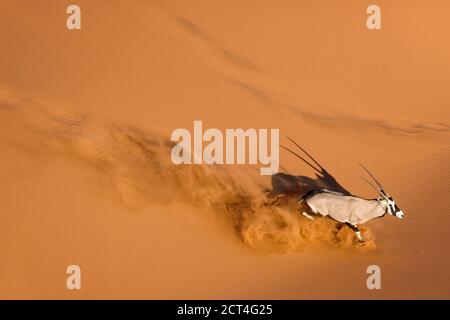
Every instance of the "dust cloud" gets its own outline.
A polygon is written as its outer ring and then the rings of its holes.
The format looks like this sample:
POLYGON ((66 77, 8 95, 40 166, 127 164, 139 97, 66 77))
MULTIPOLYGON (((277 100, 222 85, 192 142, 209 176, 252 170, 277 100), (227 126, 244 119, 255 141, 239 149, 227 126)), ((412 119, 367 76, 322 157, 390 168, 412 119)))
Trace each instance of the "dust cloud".
MULTIPOLYGON (((82 161, 108 177, 109 182, 114 191, 112 194, 121 204, 129 209, 138 211, 151 204, 169 204, 177 202, 192 206, 200 211, 211 211, 224 216, 244 244, 256 249, 271 252, 291 252, 319 246, 332 247, 354 247, 354 236, 352 232, 335 221, 324 218, 308 221, 299 214, 301 209, 295 199, 271 196, 268 192, 268 178, 259 176, 253 168, 237 168, 240 166, 175 165, 171 163, 170 152, 173 145, 164 132, 140 128, 115 121, 78 114, 63 106, 18 94, 3 89, 0 93, 1 132, 1 142, 22 150, 25 156, 35 156, 47 158, 60 156, 82 161)), ((373 237, 368 229, 362 228, 363 235, 366 239, 365 248, 375 248, 373 237)))

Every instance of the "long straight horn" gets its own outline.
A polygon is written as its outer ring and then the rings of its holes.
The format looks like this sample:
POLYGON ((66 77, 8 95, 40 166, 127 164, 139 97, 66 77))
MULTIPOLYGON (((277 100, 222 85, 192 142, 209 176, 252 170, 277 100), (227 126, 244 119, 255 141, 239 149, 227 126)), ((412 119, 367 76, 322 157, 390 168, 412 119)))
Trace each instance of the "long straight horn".
POLYGON ((303 147, 302 147, 298 144, 292 139, 288 136, 285 136, 293 143, 303 152, 323 171, 327 171, 309 154, 303 147))
POLYGON ((380 188, 379 192, 383 192, 381 193, 385 194, 384 189, 383 191, 383 186, 381 184, 371 173, 362 163, 359 163, 361 167, 365 170, 376 183, 379 187, 380 188))
POLYGON ((280 145, 281 147, 297 157, 311 167, 311 168, 320 173, 322 173, 322 171, 318 169, 313 165, 305 159, 295 152, 286 147, 282 145, 280 145))
POLYGON ((380 193, 380 189, 379 189, 373 185, 370 181, 362 177, 360 178, 365 181, 367 183, 378 193, 380 193))

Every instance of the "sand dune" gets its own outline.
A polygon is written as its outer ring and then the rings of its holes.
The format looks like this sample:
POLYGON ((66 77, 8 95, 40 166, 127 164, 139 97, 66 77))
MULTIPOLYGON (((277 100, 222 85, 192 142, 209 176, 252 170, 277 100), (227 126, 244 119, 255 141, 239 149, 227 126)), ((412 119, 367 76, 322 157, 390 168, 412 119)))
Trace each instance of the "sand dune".
MULTIPOLYGON (((0 252, 0 298, 432 298, 449 298, 449 225, 450 186, 448 173, 450 127, 446 83, 450 73, 447 4, 435 4, 379 1, 384 12, 384 29, 375 35, 364 28, 364 3, 328 4, 311 1, 277 3, 177 1, 78 1, 84 14, 81 32, 69 32, 64 25, 66 3, 1 1, 0 20, 0 151, 0 252), (275 207, 265 196, 271 182, 251 166, 173 166, 170 161, 170 132, 176 128, 190 126, 194 120, 201 120, 209 128, 277 128, 305 146, 351 193, 374 198, 373 192, 360 178, 359 160, 371 168, 405 213, 403 222, 390 216, 367 223, 362 232, 371 240, 364 247, 356 246, 348 229, 338 230, 334 222, 323 219, 311 222, 297 214, 295 204, 275 207), (76 292, 65 290, 66 266, 79 263, 83 271, 83 291, 76 292), (382 269, 382 291, 369 291, 366 286, 366 267, 377 263, 382 269)), ((281 169, 288 174, 313 176, 314 172, 287 152, 281 152, 281 169)))
MULTIPOLYGON (((175 145, 165 134, 142 130, 138 128, 119 123, 111 123, 83 115, 78 115, 62 106, 53 105, 47 102, 40 102, 4 91, 0 101, 0 107, 2 111, 2 133, 3 141, 13 148, 23 151, 25 157, 39 157, 48 161, 61 157, 84 162, 97 170, 109 180, 114 194, 123 206, 132 210, 141 210, 151 204, 159 203, 166 204, 180 202, 205 210, 212 210, 228 219, 241 240, 252 247, 266 248, 270 244, 270 250, 283 251, 301 250, 310 245, 319 244, 334 246, 352 246, 352 234, 336 228, 336 223, 327 219, 321 219, 316 222, 309 223, 297 213, 300 209, 294 198, 291 204, 280 205, 270 197, 270 177, 261 177, 250 167, 243 169, 224 165, 220 166, 174 165, 170 159, 171 148, 175 145)), ((369 237, 366 247, 372 245, 369 237)))

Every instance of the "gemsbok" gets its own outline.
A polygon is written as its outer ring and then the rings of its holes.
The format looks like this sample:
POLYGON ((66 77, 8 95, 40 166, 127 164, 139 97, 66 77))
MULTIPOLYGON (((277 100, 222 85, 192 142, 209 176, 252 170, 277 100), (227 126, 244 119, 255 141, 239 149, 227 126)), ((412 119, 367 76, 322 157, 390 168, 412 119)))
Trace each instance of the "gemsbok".
MULTIPOLYGON (((375 218, 382 217, 387 213, 401 219, 405 216, 396 204, 393 198, 385 192, 381 184, 374 176, 364 165, 360 164, 361 166, 375 182, 378 187, 374 186, 369 180, 362 178, 365 181, 378 193, 378 198, 374 199, 366 199, 351 194, 345 189, 308 153, 299 145, 289 138, 292 142, 308 156, 320 169, 318 169, 305 159, 287 148, 281 146, 298 157, 322 175, 318 175, 316 180, 307 178, 314 182, 305 183, 307 177, 298 177, 287 175, 291 184, 285 184, 285 186, 296 186, 308 191, 304 194, 301 193, 299 203, 306 203, 306 205, 311 212, 302 212, 303 216, 312 220, 314 219, 313 214, 331 218, 347 226, 355 232, 358 241, 363 242, 363 239, 357 226, 375 218), (314 188, 314 186, 324 186, 324 188, 314 188)), ((274 178, 271 183, 274 185, 274 178)))

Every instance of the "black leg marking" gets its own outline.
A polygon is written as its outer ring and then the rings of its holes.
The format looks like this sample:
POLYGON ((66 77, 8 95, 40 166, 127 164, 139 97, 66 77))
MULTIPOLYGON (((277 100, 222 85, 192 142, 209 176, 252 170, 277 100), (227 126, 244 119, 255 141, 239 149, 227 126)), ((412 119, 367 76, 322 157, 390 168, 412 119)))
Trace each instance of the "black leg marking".
POLYGON ((345 224, 355 232, 359 232, 359 230, 356 226, 351 224, 347 222, 345 224))
POLYGON ((360 231, 356 225, 351 224, 347 222, 345 224, 354 231, 357 238, 359 242, 363 242, 363 239, 362 239, 360 231))

